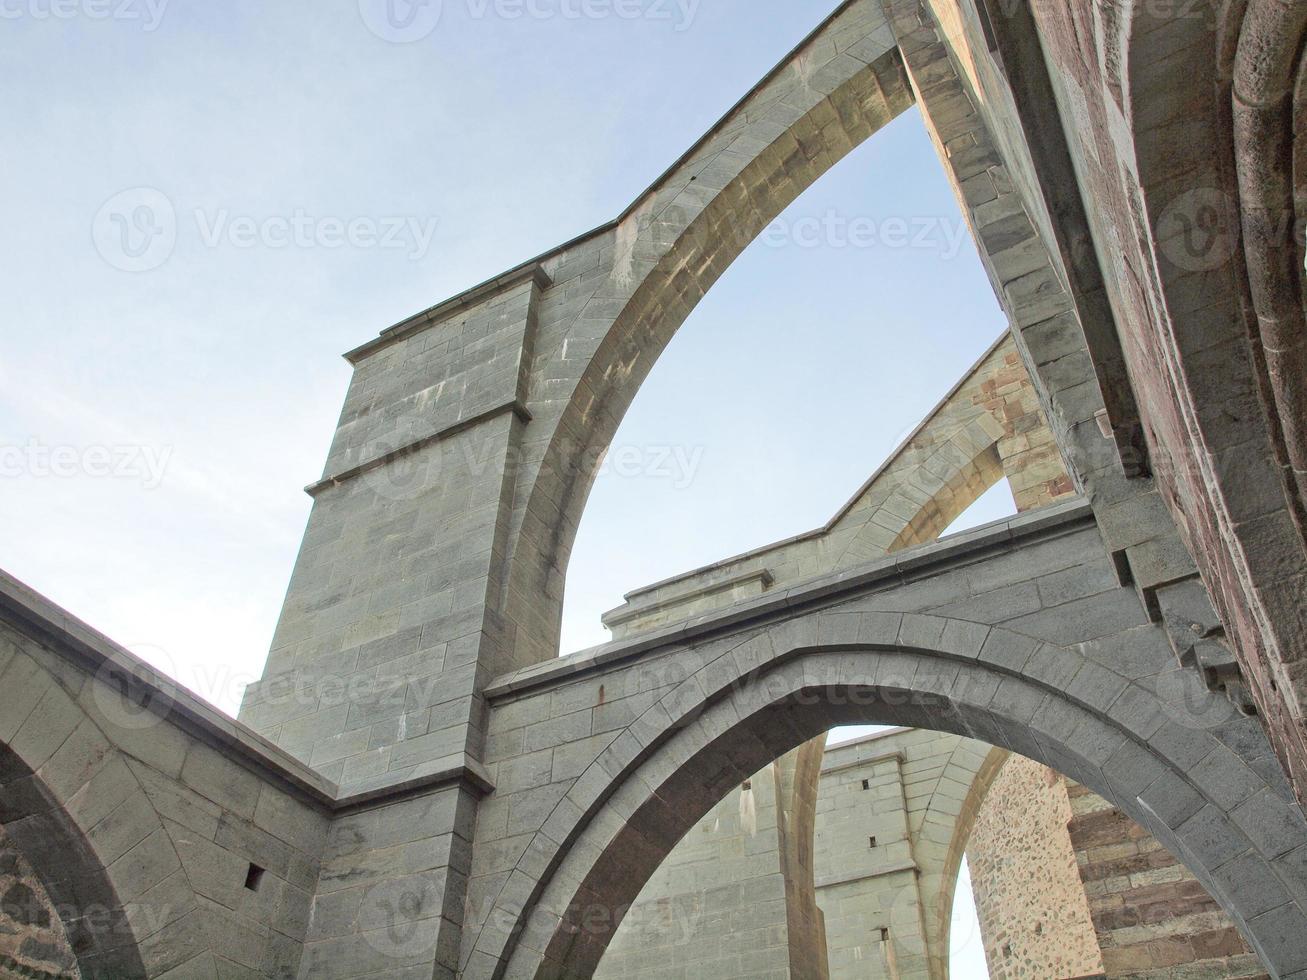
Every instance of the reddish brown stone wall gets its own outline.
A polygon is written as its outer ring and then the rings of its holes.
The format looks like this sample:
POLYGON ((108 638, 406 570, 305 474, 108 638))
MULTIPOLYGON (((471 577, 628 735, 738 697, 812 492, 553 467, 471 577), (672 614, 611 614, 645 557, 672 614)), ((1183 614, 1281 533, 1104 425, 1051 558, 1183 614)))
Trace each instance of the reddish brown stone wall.
POLYGON ((1011 756, 998 775, 976 819, 967 850, 971 878, 991 980, 1063 980, 1100 973, 1102 963, 1067 828, 1071 812, 1063 779, 1050 769, 1022 756, 1011 756))
POLYGON ((1206 3, 1134 5, 1135 21, 1129 22, 1129 4, 1076 2, 1031 4, 1090 224, 1157 481, 1217 606, 1272 739, 1302 799, 1307 799, 1307 731, 1303 723, 1307 692, 1307 617, 1301 599, 1307 587, 1307 554, 1279 458, 1284 449, 1280 429, 1299 420, 1278 417, 1260 343, 1250 342, 1257 330, 1239 243, 1240 203, 1231 131, 1228 51, 1218 46, 1217 27, 1231 40, 1240 38, 1240 23, 1221 21, 1251 5, 1206 3), (1195 242, 1185 233, 1201 221, 1211 234, 1195 242))
POLYGON ((0 977, 57 978, 80 978, 80 972, 59 918, 45 890, 30 867, 0 828, 0 977))
POLYGON ((1255 956, 1250 952, 1230 920, 1194 877, 1150 834, 1104 800, 1079 785, 1068 786, 1072 814, 1069 829, 1107 977, 1141 980, 1227 980, 1265 977, 1255 956))

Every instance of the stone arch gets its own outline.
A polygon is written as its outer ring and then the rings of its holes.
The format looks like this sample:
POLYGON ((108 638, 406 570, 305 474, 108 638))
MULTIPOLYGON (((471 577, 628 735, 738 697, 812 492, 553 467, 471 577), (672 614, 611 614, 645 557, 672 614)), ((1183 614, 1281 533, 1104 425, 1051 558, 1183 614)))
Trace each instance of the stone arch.
POLYGON ((61 923, 83 978, 146 976, 126 910, 106 870, 84 832, 48 784, 23 761, 22 755, 0 744, 0 821, 6 834, 37 875, 61 923))
POLYGON ((628 903, 685 830, 726 791, 775 758, 834 725, 872 722, 951 731, 1021 753, 1065 773, 1121 807, 1184 860, 1232 917, 1275 976, 1287 976, 1307 966, 1294 934, 1307 923, 1289 896, 1297 887, 1286 856, 1307 831, 1302 814, 1269 784, 1249 797, 1234 816, 1218 765, 1195 764, 1228 751, 1214 732, 1194 728, 1177 741, 1165 707, 1148 686, 1123 680, 1088 699, 1072 698, 1048 671, 1054 663, 1074 673, 1087 662, 1078 648, 1040 648, 1041 668, 1004 666, 1031 650, 1030 638, 1001 628, 977 632, 975 623, 929 616, 913 617, 912 631, 944 639, 937 646, 903 646, 900 616, 877 611, 850 616, 855 605, 834 613, 814 614, 759 633, 702 667, 641 717, 584 773, 555 817, 533 846, 533 861, 546 870, 537 893, 516 910, 496 909, 496 914, 517 924, 499 975, 516 978, 589 975, 612 934, 585 921, 628 903), (851 642, 817 642, 835 615, 851 642))
POLYGON ((948 478, 944 489, 931 497, 906 524, 889 549, 891 553, 936 540, 946 529, 986 492, 1006 477, 996 441, 962 466, 957 468, 948 478))
MULTIPOLYGON (((936 540, 964 511, 998 482, 1008 478, 1021 511, 1054 501, 1072 488, 1035 392, 1010 334, 1004 333, 977 361, 825 527, 799 540, 788 540, 634 593, 626 606, 604 617, 616 637, 629 637, 732 601, 737 586, 783 589, 799 578, 822 574, 936 540)), ((931 957, 947 956, 953 894, 970 826, 969 822, 948 843, 950 854, 943 876, 932 863, 922 884, 923 930, 931 957)), ((787 896, 791 935, 804 935, 796 908, 818 909, 809 867, 785 878, 796 889, 787 896)), ((807 829, 781 834, 779 862, 793 861, 788 849, 812 831, 819 772, 815 767, 786 799, 811 799, 807 829)), ((659 890, 656 878, 639 898, 637 922, 646 922, 658 903, 675 897, 659 890)), ((984 769, 981 781, 972 787, 973 804, 978 807, 1007 753, 994 749, 995 764, 984 769)), ((670 855, 671 862, 704 859, 693 844, 670 855)), ((824 733, 799 750, 820 757, 826 743, 824 733)), ((955 763, 953 773, 960 784, 970 785, 977 772, 962 773, 955 763)), ((793 941, 790 955, 805 953, 811 944, 793 941)), ((932 964, 933 976, 947 975, 946 961, 932 964)), ((778 765, 794 767, 794 752, 778 758, 778 765)), ((959 826, 951 814, 944 822, 950 832, 959 826)))
MULTIPOLYGON (((0 636, 0 675, 10 696, 0 700, 0 825, 42 882, 62 923, 84 979, 148 976, 139 944, 150 935, 133 921, 142 911, 138 897, 123 878, 131 872, 125 864, 113 870, 122 843, 97 825, 109 800, 98 796, 105 783, 94 776, 112 769, 115 777, 135 782, 107 738, 64 684, 94 684, 69 672, 62 677, 0 636)), ((159 834, 164 830, 153 808, 145 807, 138 816, 151 821, 159 834)), ((145 796, 139 784, 134 793, 145 796)))
MULTIPOLYGON (((835 164, 914 103, 914 99, 893 32, 876 0, 849 0, 612 226, 600 260, 609 274, 559 331, 542 322, 532 369, 532 387, 541 393, 528 407, 549 437, 534 449, 541 454, 520 472, 516 494, 525 503, 509 566, 505 605, 533 652, 518 656, 519 663, 542 660, 556 652, 564 580, 572 544, 596 471, 585 463, 601 456, 660 353, 710 287, 773 219, 835 164), (540 595, 553 598, 546 622, 537 609, 540 595)), ((545 269, 568 264, 565 252, 545 262, 545 269)))
MULTIPOLYGON (((950 946, 955 895, 962 863, 977 814, 1010 753, 1000 747, 992 747, 977 769, 951 759, 943 776, 968 783, 968 791, 959 816, 944 815, 943 825, 950 828, 947 858, 941 869, 923 875, 922 892, 937 899, 934 906, 929 908, 926 927, 935 949, 942 950, 946 956, 950 946)), ((948 976, 947 964, 931 964, 940 976, 948 976)), ((931 820, 936 803, 933 799, 925 819, 931 820)))
POLYGON ((86 980, 223 973, 290 976, 300 967, 302 938, 336 787, 274 753, 157 670, 11 579, 0 581, 0 603, 7 619, 0 626, 0 722, 0 818, 6 834, 59 907, 86 980))

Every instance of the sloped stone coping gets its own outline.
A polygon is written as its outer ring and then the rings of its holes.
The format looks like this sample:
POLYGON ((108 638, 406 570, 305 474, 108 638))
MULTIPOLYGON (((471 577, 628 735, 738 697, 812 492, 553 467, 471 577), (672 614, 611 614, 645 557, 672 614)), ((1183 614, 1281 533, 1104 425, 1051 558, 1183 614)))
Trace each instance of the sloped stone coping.
POLYGON ((494 786, 484 768, 470 757, 441 760, 426 774, 398 783, 350 786, 345 791, 285 751, 179 685, 167 684, 167 689, 148 680, 158 672, 135 655, 8 574, 0 570, 0 618, 52 649, 87 674, 112 677, 115 684, 126 684, 128 696, 268 782, 327 814, 361 811, 425 793, 445 785, 463 785, 479 797, 493 792, 494 786))
POLYGON ((1010 551, 1033 540, 1052 539, 1094 523, 1093 511, 1086 499, 1080 497, 945 538, 936 543, 899 552, 860 567, 810 579, 787 590, 770 593, 659 630, 596 647, 504 675, 491 682, 482 693, 490 700, 501 700, 526 691, 558 683, 635 658, 654 649, 700 638, 753 621, 761 622, 806 606, 835 603, 850 593, 887 589, 936 575, 994 554, 1010 551))

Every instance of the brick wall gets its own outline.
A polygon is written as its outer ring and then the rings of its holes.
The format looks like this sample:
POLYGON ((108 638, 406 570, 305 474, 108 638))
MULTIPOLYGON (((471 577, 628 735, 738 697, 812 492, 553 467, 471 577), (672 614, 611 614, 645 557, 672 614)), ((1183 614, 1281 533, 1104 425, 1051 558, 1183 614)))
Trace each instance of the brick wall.
POLYGON ((1148 980, 1228 980, 1266 976, 1227 916, 1193 876, 1152 836, 1106 801, 1080 786, 1068 786, 1072 815, 1069 828, 1107 976, 1148 980))

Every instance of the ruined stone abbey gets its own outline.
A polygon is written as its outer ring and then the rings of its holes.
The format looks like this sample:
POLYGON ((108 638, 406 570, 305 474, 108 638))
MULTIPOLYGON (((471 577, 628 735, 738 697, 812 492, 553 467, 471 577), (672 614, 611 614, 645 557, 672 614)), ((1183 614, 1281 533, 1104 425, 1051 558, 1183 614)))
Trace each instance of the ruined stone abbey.
POLYGON ((1307 308, 1303 286, 1307 216, 1307 5, 1298 0, 847 0, 616 220, 392 327, 347 354, 354 372, 266 666, 233 722, 18 581, 0 574, 0 976, 123 978, 947 978, 953 890, 967 853, 992 977, 1307 978, 1307 308), (605 619, 612 642, 560 657, 559 632, 567 562, 599 459, 661 350, 729 264, 801 191, 914 104, 925 120, 1010 328, 824 527, 632 592, 605 619), (940 537, 985 490, 1007 480, 1020 513, 1007 521, 940 537), (828 748, 826 732, 848 724, 888 729, 828 748))

